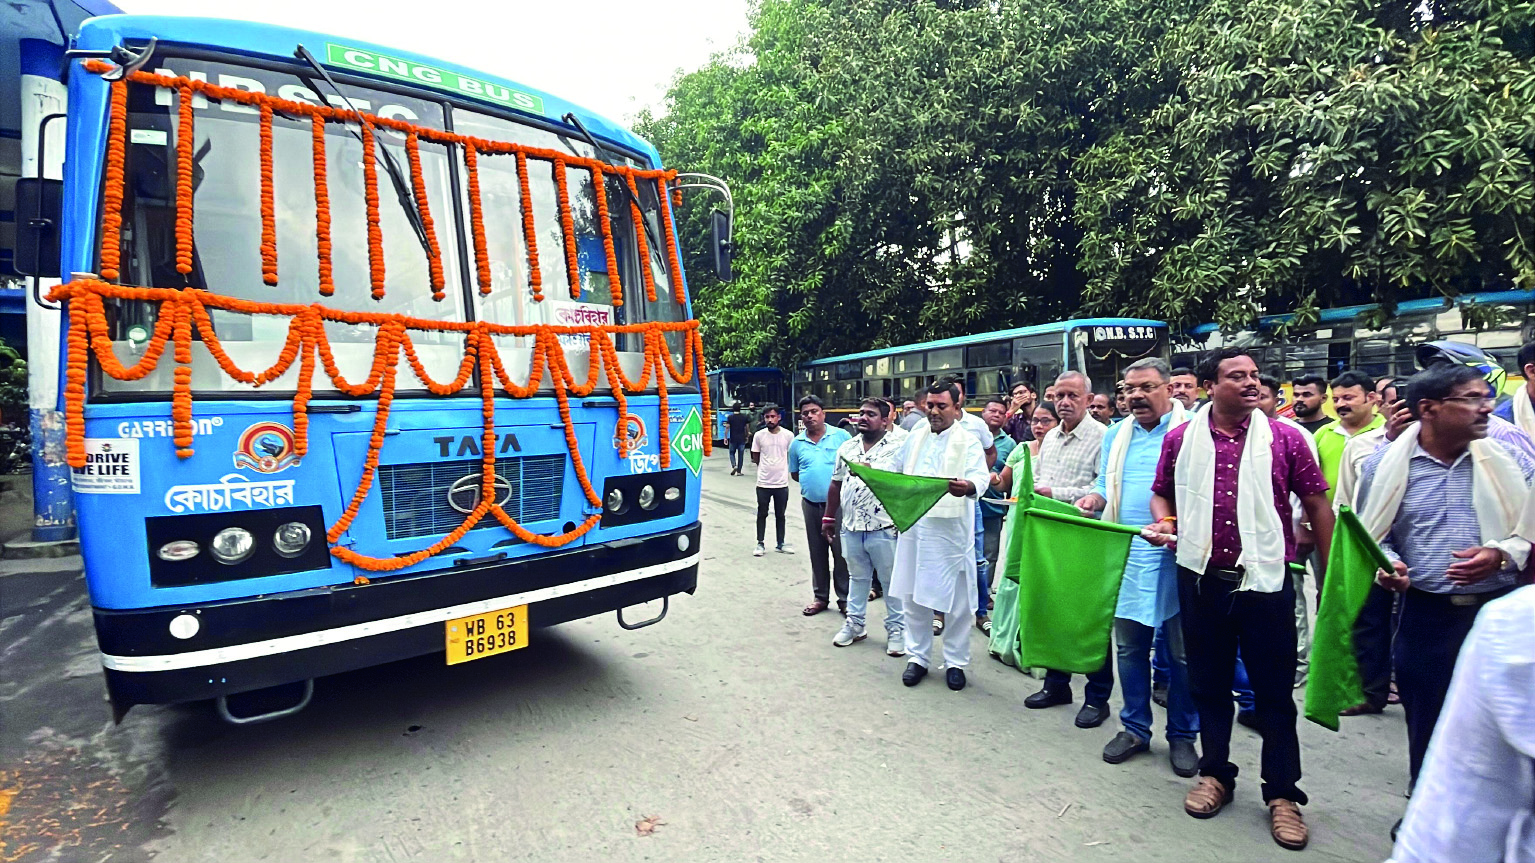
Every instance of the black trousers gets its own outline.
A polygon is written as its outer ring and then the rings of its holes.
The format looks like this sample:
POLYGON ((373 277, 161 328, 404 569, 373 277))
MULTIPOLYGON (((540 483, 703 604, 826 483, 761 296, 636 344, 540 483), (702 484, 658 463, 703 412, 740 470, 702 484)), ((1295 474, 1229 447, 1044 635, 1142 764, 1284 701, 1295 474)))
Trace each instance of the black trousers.
POLYGON ((1477 604, 1457 605, 1446 595, 1410 590, 1403 596, 1400 623, 1394 645, 1397 682, 1406 716, 1409 750, 1410 780, 1415 784, 1436 724, 1445 701, 1459 652, 1471 630, 1482 604, 1510 592, 1512 587, 1477 595, 1477 604))
POLYGON ((849 570, 841 552, 840 531, 834 531, 832 542, 827 542, 821 531, 821 521, 825 513, 826 504, 813 502, 801 497, 802 511, 806 529, 807 549, 811 562, 813 595, 816 600, 829 602, 833 586, 838 600, 846 602, 849 590, 849 570))
MULTIPOLYGON (((1114 653, 1111 646, 1109 657, 1102 668, 1086 675, 1086 683, 1084 691, 1084 703, 1103 705, 1107 703, 1112 692, 1114 683, 1113 659, 1114 653)), ((1053 670, 1047 670, 1044 679, 1044 690, 1063 691, 1070 695, 1072 673, 1053 670)))
POLYGON ((1396 594, 1373 584, 1353 628, 1354 646, 1366 702, 1383 709, 1388 703, 1392 665, 1392 635, 1397 625, 1396 594))
POLYGON ((1200 775, 1213 777, 1233 789, 1239 769, 1229 759, 1234 710, 1232 695, 1236 659, 1239 649, 1254 694, 1257 726, 1262 739, 1261 773, 1263 801, 1282 798, 1304 805, 1308 797, 1296 786, 1302 774, 1297 729, 1298 711, 1292 694, 1297 660, 1294 579, 1284 578, 1282 589, 1271 594, 1236 590, 1238 583, 1178 567, 1181 614, 1191 691, 1199 715, 1201 744, 1200 775))
POLYGON ((785 523, 788 492, 788 487, 772 488, 759 487, 756 488, 757 502, 756 529, 757 540, 759 544, 764 542, 769 502, 773 502, 777 543, 781 546, 785 538, 785 523))

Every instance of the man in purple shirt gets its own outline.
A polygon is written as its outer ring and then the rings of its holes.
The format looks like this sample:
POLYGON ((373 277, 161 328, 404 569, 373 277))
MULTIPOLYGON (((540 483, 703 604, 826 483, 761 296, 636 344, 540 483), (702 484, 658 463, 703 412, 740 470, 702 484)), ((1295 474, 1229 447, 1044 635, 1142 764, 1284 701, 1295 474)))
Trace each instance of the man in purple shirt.
POLYGON ((1257 411, 1260 392, 1259 369, 1244 351, 1228 348, 1213 352, 1200 366, 1198 380, 1210 396, 1206 423, 1190 423, 1167 433, 1152 488, 1151 513, 1157 520, 1150 528, 1165 546, 1177 543, 1179 505, 1191 510, 1196 497, 1206 497, 1211 519, 1209 556, 1200 573, 1181 560, 1178 572, 1183 631, 1191 690, 1199 714, 1202 751, 1199 782, 1185 800, 1185 812, 1197 818, 1212 818, 1232 799, 1238 768, 1229 760, 1233 710, 1231 691, 1239 647, 1256 700, 1256 727, 1262 737, 1262 795, 1271 812, 1271 835, 1280 846, 1295 850, 1305 847, 1309 836, 1298 807, 1308 799, 1296 785, 1301 775, 1296 706, 1291 694, 1297 662, 1294 583, 1285 572, 1277 578, 1263 577, 1278 562, 1245 556, 1237 505, 1243 489, 1239 477, 1251 423, 1266 422, 1272 440, 1270 482, 1261 484, 1283 532, 1284 564, 1296 558, 1290 494, 1299 496, 1325 562, 1334 519, 1326 494, 1327 485, 1301 432, 1257 411), (1190 428, 1203 428, 1211 440, 1191 445, 1213 447, 1213 483, 1207 488, 1178 487, 1176 470, 1190 428))

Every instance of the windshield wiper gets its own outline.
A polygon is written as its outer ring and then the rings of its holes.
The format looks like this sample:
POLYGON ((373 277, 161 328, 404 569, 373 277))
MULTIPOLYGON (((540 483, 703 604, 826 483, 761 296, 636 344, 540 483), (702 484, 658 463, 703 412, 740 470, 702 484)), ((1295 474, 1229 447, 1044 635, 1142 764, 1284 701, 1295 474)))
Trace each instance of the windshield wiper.
MULTIPOLYGON (((384 166, 394 188, 397 199, 409 222, 428 260, 433 256, 421 215, 410 186, 387 146, 383 146, 377 133, 361 111, 356 109, 338 85, 305 46, 298 44, 294 55, 304 61, 328 83, 343 104, 345 110, 349 110, 356 115, 360 123, 367 125, 374 131, 375 152, 382 153, 384 166)), ((360 144, 366 145, 361 134, 348 125, 343 124, 358 140, 360 144)))
MULTIPOLYGON (((618 165, 608 159, 603 148, 573 112, 568 112, 562 117, 562 121, 575 127, 585 140, 593 149, 598 160, 611 165, 618 165)), ((654 250, 660 247, 656 238, 652 233, 649 222, 644 217, 644 210, 638 204, 630 190, 627 182, 622 182, 619 186, 627 202, 641 213, 640 222, 650 248, 654 250)), ((650 261, 644 261, 641 266, 649 267, 650 261)), ((679 278, 680 274, 673 274, 671 278, 679 278)))

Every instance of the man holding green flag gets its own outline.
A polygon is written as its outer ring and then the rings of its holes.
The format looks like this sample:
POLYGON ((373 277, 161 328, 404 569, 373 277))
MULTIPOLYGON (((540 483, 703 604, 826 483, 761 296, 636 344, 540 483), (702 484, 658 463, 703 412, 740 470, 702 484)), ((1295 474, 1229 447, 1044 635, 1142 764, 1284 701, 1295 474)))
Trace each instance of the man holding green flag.
POLYGON ((879 495, 902 531, 897 542, 896 555, 887 595, 897 597, 903 604, 908 665, 901 678, 906 686, 915 686, 926 674, 931 661, 932 639, 931 621, 935 612, 944 612, 948 624, 943 646, 947 685, 954 691, 962 690, 966 683, 964 671, 970 660, 970 628, 975 611, 977 573, 974 549, 975 498, 988 483, 988 471, 981 443, 958 423, 961 397, 957 385, 939 382, 928 389, 928 425, 917 427, 903 443, 900 459, 903 473, 911 479, 927 478, 918 485, 932 486, 934 478, 945 481, 945 492, 908 530, 898 518, 899 501, 879 495))

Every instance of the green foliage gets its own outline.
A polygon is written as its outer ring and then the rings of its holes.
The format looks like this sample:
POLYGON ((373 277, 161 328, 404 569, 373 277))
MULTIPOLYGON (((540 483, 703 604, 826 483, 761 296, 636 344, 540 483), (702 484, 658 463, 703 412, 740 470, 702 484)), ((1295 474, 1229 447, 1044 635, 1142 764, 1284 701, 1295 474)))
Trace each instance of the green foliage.
POLYGON ((731 183, 737 206, 735 282, 722 285, 706 269, 706 217, 714 202, 690 192, 679 215, 691 284, 715 364, 794 363, 804 358, 1097 312, 1132 313, 1188 325, 1214 319, 1234 326, 1267 312, 1301 309, 1303 319, 1328 306, 1534 285, 1535 68, 1530 61, 1535 0, 1468 0, 1460 4, 1347 0, 992 0, 756 0, 743 44, 675 82, 661 116, 642 115, 638 125, 673 167, 716 174, 731 183))
POLYGON ((0 421, 25 427, 29 424, 28 411, 28 374, 26 361, 19 352, 8 346, 3 339, 0 339, 0 421))

